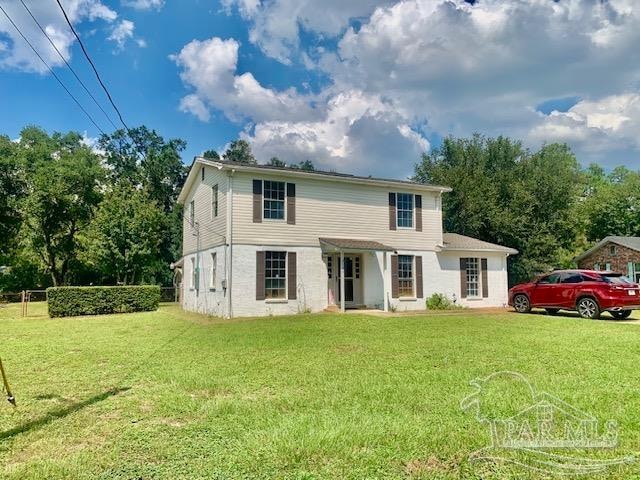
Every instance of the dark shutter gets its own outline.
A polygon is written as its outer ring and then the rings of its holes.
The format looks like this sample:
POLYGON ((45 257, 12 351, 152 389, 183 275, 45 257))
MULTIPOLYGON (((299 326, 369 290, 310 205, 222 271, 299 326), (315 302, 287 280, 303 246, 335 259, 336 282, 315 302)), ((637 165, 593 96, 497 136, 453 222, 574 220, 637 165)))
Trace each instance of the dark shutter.
POLYGON ((415 271, 416 287, 416 298, 424 298, 423 287, 423 273, 422 256, 415 256, 415 265, 416 273, 415 271))
POLYGON ((288 267, 287 271, 288 293, 288 300, 296 300, 297 296, 297 261, 295 252, 288 252, 288 267))
POLYGON ((254 179, 253 182, 253 223, 262 223, 262 180, 258 180, 254 179))
POLYGON ((399 287, 398 264, 398 255, 391 255, 391 294, 392 298, 399 298, 399 287))
POLYGON ((481 259, 482 291, 482 297, 487 299, 488 295, 488 268, 487 261, 486 257, 481 259))
POLYGON ((256 300, 265 300, 265 252, 259 250, 256 254, 256 300))
POLYGON ((421 232, 422 230, 422 195, 415 195, 415 230, 421 232))
POLYGON ((460 271, 461 293, 461 298, 466 298, 468 293, 467 290, 467 258, 460 258, 460 271))
POLYGON ((389 206, 389 230, 396 230, 397 226, 396 213, 396 194, 391 192, 390 191, 388 200, 389 206))
POLYGON ((296 185, 293 183, 286 183, 287 211, 287 224, 296 224, 296 185))

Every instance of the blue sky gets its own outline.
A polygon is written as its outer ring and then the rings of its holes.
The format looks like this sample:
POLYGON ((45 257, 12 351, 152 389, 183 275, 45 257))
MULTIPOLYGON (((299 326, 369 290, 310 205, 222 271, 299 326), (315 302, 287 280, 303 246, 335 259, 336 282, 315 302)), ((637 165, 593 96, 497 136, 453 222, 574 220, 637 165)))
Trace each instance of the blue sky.
MULTIPOLYGON (((220 149, 239 136, 248 140, 261 162, 275 155, 290 163, 310 159, 321 168, 402 178, 409 175, 421 152, 436 147, 445 135, 511 135, 533 148, 552 141, 568 142, 584 165, 595 160, 608 168, 621 164, 638 169, 640 110, 639 6, 633 0, 585 1, 482 0, 472 4, 461 0, 350 0, 269 0, 174 1, 168 0, 65 0, 64 5, 128 123, 153 127, 166 137, 184 138, 188 144, 184 162, 208 148, 220 149)), ((0 94, 4 115, 0 115, 0 132, 16 138, 24 125, 37 124, 50 131, 77 130, 94 139, 98 133, 0 14, 0 94)), ((24 0, 105 108, 107 103, 54 2, 24 0)), ((1 4, 106 132, 110 124, 85 95, 17 0, 6 0, 1 4)))

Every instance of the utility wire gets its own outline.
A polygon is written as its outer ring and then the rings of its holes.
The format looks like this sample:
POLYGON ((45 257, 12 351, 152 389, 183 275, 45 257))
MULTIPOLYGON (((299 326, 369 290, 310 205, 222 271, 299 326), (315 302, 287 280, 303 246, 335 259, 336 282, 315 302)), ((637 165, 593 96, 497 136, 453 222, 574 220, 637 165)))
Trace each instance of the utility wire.
POLYGON ((36 24, 60 57, 74 76, 84 89, 85 91, 102 112, 113 127, 117 130, 117 126, 115 124, 94 96, 89 90, 83 81, 79 77, 75 71, 71 66, 67 60, 62 54, 57 47, 40 23, 33 14, 24 1, 25 0, 20 0, 21 3, 36 24))
POLYGON ((58 76, 38 52, 35 48, 22 32, 3 7, 0 4, 0 9, 9 21, 20 35, 46 67, 66 92, 74 101, 77 105, 84 113, 95 127, 104 135, 107 135, 100 127, 93 118, 81 104, 78 100, 69 90, 58 76))
POLYGON ((123 116, 113 100, 113 99, 107 88, 101 78, 94 63, 91 58, 78 34, 72 24, 64 8, 59 0, 56 1, 59 7, 62 12, 67 23, 78 41, 85 56, 92 68, 99 83, 106 94, 110 102, 117 114, 121 123, 122 123, 130 137, 135 142, 134 138, 131 135, 130 129, 124 121, 123 116))

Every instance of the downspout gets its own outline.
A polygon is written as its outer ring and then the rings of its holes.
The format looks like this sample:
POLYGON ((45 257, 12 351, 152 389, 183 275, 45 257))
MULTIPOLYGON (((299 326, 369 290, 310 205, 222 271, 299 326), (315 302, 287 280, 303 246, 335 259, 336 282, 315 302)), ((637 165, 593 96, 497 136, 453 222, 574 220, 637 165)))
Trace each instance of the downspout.
POLYGON ((233 276, 233 199, 233 175, 236 171, 232 168, 228 173, 228 179, 229 183, 227 199, 227 239, 229 247, 229 251, 227 287, 228 301, 227 318, 233 318, 232 288, 233 276))

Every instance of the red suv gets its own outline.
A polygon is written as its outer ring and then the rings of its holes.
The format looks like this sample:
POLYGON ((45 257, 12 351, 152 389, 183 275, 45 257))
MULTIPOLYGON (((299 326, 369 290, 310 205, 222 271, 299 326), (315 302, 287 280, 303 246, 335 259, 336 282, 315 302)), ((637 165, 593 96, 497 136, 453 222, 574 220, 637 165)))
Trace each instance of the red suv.
POLYGON ((533 307, 545 308, 549 314, 554 314, 561 310, 575 310, 584 318, 598 319, 602 311, 608 311, 615 319, 626 319, 634 309, 640 309, 640 286, 630 281, 620 273, 585 270, 559 270, 542 276, 531 282, 517 285, 509 290, 509 303, 518 313, 528 313, 533 307))

